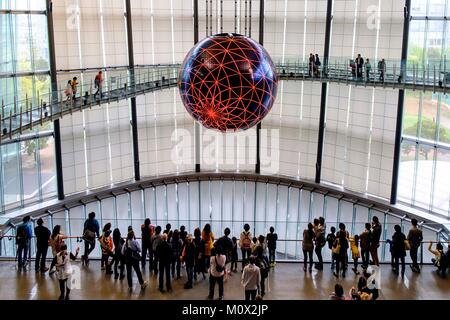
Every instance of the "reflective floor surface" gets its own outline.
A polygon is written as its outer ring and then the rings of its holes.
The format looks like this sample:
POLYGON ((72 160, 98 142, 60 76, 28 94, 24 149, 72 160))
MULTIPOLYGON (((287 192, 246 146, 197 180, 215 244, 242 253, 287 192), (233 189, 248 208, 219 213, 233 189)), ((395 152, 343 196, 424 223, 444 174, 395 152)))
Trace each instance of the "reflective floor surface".
MULTIPOLYGON (((157 279, 146 270, 144 274, 145 280, 149 280, 149 285, 146 290, 141 292, 135 274, 133 279, 135 286, 133 292, 129 293, 126 278, 122 281, 115 280, 113 276, 107 276, 100 269, 100 263, 93 260, 88 269, 76 261, 73 265, 80 276, 75 282, 71 295, 71 300, 116 300, 139 299, 164 300, 170 299, 177 300, 205 300, 208 294, 208 279, 195 282, 194 289, 186 290, 182 287, 187 279, 182 268, 182 279, 173 281, 173 292, 161 294, 158 290, 157 279)), ((310 299, 319 300, 328 299, 329 293, 333 290, 336 279, 330 270, 330 265, 326 264, 323 271, 303 272, 302 263, 279 263, 270 274, 269 283, 265 300, 297 300, 310 299)), ((430 299, 450 299, 450 273, 445 280, 439 277, 432 266, 424 266, 420 274, 412 273, 408 265, 406 275, 403 280, 391 272, 389 265, 382 265, 380 272, 381 299, 389 300, 430 299)), ((0 266, 0 299, 33 300, 53 300, 58 298, 59 294, 58 282, 55 275, 49 276, 48 273, 43 275, 34 272, 34 264, 32 271, 18 272, 14 263, 1 261, 0 266)), ((244 292, 240 284, 240 265, 239 272, 231 275, 225 283, 225 300, 244 300, 244 292)), ((342 284, 347 293, 352 286, 356 286, 358 277, 350 270, 345 279, 340 278, 336 281, 342 284)))

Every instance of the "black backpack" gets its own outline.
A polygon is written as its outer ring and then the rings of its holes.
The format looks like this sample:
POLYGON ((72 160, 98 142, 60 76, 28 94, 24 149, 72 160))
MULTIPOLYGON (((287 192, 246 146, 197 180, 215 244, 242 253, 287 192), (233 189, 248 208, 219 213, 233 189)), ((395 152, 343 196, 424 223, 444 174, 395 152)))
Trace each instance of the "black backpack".
POLYGON ((22 225, 19 225, 16 231, 16 243, 19 244, 25 244, 27 240, 26 228, 25 224, 20 224, 22 225))

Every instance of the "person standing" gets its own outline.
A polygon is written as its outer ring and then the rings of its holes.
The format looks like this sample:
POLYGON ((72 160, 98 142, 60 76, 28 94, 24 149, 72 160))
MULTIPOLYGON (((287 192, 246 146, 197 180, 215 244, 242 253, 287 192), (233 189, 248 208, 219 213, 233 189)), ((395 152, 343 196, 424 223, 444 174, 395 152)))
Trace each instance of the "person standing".
POLYGON ((114 259, 112 263, 114 263, 114 273, 116 281, 119 277, 119 275, 118 268, 120 271, 120 280, 123 280, 125 276, 124 272, 125 266, 125 257, 122 253, 122 249, 125 243, 124 239, 122 239, 120 231, 117 227, 113 232, 114 254, 114 259))
POLYGON ((186 239, 182 254, 182 259, 185 264, 186 269, 187 279, 188 279, 184 286, 184 289, 192 289, 193 287, 193 283, 195 262, 196 246, 194 242, 193 241, 193 237, 190 233, 186 237, 186 239))
POLYGON ((66 104, 67 104, 71 101, 73 93, 72 90, 72 81, 70 80, 68 80, 68 82, 64 91, 64 93, 66 97, 66 104))
POLYGON ((238 250, 237 239, 236 237, 232 237, 233 249, 232 247, 231 265, 231 271, 233 272, 237 272, 238 260, 238 250))
POLYGON ((269 252, 269 262, 271 267, 274 267, 276 264, 276 260, 275 256, 276 252, 276 246, 278 238, 278 236, 275 232, 274 234, 274 227, 271 226, 269 230, 270 232, 268 233, 266 237, 268 250, 269 252))
POLYGON ((334 242, 335 242, 336 238, 335 231, 336 233, 336 229, 333 225, 330 229, 330 233, 327 235, 326 240, 328 244, 328 246, 331 251, 331 270, 334 270, 335 266, 335 262, 334 255, 332 251, 334 242))
POLYGON ((151 225, 151 221, 148 217, 141 226, 141 231, 142 253, 142 259, 141 264, 143 272, 144 271, 146 263, 147 253, 148 251, 149 259, 149 271, 152 272, 153 266, 152 267, 153 261, 153 254, 151 240, 154 233, 155 229, 153 225, 151 225))
POLYGON ((374 265, 379 266, 378 249, 378 248, 380 244, 380 240, 382 231, 382 227, 377 216, 372 217, 372 235, 370 243, 370 251, 374 265))
POLYGON ((85 245, 85 249, 84 254, 81 258, 84 265, 89 266, 89 255, 95 248, 95 239, 100 237, 100 227, 98 222, 95 218, 95 212, 90 212, 87 219, 84 224, 83 231, 83 237, 85 245))
POLYGON ((312 77, 315 64, 315 58, 313 54, 311 53, 310 52, 309 61, 309 76, 312 77))
POLYGON ((342 270, 342 277, 346 278, 345 277, 345 275, 347 267, 348 255, 347 251, 349 247, 348 240, 349 237, 345 224, 341 223, 339 225, 339 230, 336 235, 336 239, 337 243, 339 249, 336 251, 337 255, 336 260, 336 272, 334 272, 334 276, 339 277, 340 270, 342 270))
POLYGON ((77 77, 74 77, 71 82, 72 94, 72 100, 75 101, 76 101, 76 96, 79 83, 78 84, 77 77))
POLYGON ((265 294, 265 282, 269 275, 270 267, 267 256, 264 255, 263 247, 259 246, 258 246, 255 251, 256 261, 255 259, 255 264, 259 267, 260 271, 260 291, 259 293, 263 298, 265 294))
POLYGON ((106 274, 109 275, 113 273, 112 268, 112 262, 114 261, 109 262, 109 257, 113 257, 114 259, 113 246, 113 241, 111 235, 111 230, 105 230, 101 237, 100 236, 99 241, 101 248, 102 255, 101 260, 101 267, 102 269, 106 269, 106 274))
POLYGON ((392 254, 394 258, 394 267, 393 272, 398 275, 399 273, 399 261, 401 261, 401 276, 403 279, 405 271, 406 242, 406 236, 401 232, 401 228, 400 225, 395 225, 394 228, 395 232, 392 237, 392 254))
POLYGON ((315 237, 314 235, 315 243, 315 252, 317 256, 318 260, 318 263, 314 267, 318 270, 323 270, 323 266, 322 249, 325 246, 326 242, 324 224, 324 219, 322 223, 323 224, 321 224, 319 219, 314 219, 314 229, 315 237))
POLYGON ((247 261, 247 260, 251 253, 252 239, 252 235, 250 231, 249 232, 250 228, 249 224, 245 224, 244 226, 244 230, 241 232, 240 237, 240 242, 239 242, 241 250, 242 256, 242 273, 247 261))
POLYGON ((224 278, 225 272, 226 256, 222 252, 220 246, 218 249, 211 253, 210 262, 210 282, 208 299, 213 299, 214 297, 215 285, 218 284, 219 290, 219 296, 218 300, 223 300, 224 294, 224 278))
POLYGON ((357 71, 357 78, 362 78, 363 76, 363 72, 364 60, 361 55, 362 54, 358 54, 358 55, 355 62, 356 63, 357 71))
POLYGON ((153 266, 151 266, 155 276, 158 274, 158 267, 159 261, 157 253, 157 248, 161 242, 162 241, 162 237, 161 233, 162 229, 160 225, 155 228, 155 232, 151 238, 153 257, 153 266))
POLYGON ((161 242, 159 244, 156 249, 159 262, 159 290, 162 294, 164 291, 164 273, 166 277, 166 288, 168 292, 172 292, 171 281, 171 275, 170 277, 172 258, 173 258, 173 254, 171 246, 168 242, 168 234, 164 233, 161 238, 161 242))
POLYGON ((180 234, 179 232, 176 228, 173 233, 172 238, 170 242, 172 250, 172 259, 171 264, 172 278, 175 278, 175 267, 176 269, 176 278, 178 281, 181 277, 181 264, 180 257, 182 254, 183 247, 183 243, 181 239, 180 238, 180 234))
POLYGON ((213 233, 212 233, 210 224, 206 224, 202 232, 202 239, 204 240, 205 244, 205 254, 204 252, 205 257, 205 261, 206 265, 205 266, 206 270, 208 270, 210 266, 210 261, 211 253, 214 243, 215 238, 213 233))
POLYGON ((380 75, 380 81, 384 82, 385 80, 386 64, 386 63, 384 58, 378 62, 378 71, 380 75))
POLYGON ((351 253, 352 253, 352 257, 354 264, 353 269, 352 267, 353 272, 357 275, 359 275, 358 266, 358 261, 360 257, 359 244, 359 240, 360 242, 359 234, 358 236, 357 234, 352 237, 349 238, 351 253))
POLYGON ((57 255, 61 250, 62 245, 65 244, 64 240, 68 238, 68 237, 64 235, 61 231, 61 225, 57 225, 53 228, 52 233, 50 238, 50 242, 52 250, 53 258, 50 268, 49 274, 52 275, 55 271, 56 273, 56 269, 52 269, 56 266, 57 260, 57 255))
POLYGON ((320 63, 319 55, 317 54, 315 55, 314 68, 315 76, 318 77, 320 76, 320 71, 321 61, 320 63))
POLYGON ((224 235, 217 240, 214 244, 214 248, 216 248, 220 247, 222 252, 223 252, 226 257, 226 264, 230 263, 231 262, 233 247, 233 243, 229 236, 231 232, 229 228, 228 227, 224 229, 224 235))
POLYGON ((42 225, 44 222, 42 218, 37 219, 37 226, 34 230, 36 238, 36 254, 35 267, 35 271, 44 273, 49 270, 46 266, 46 260, 48 249, 50 237, 51 233, 49 229, 42 225))
POLYGON ((99 72, 96 76, 94 81, 95 85, 95 87, 97 90, 95 94, 94 95, 94 99, 96 99, 97 94, 100 93, 100 99, 104 98, 103 97, 103 89, 102 91, 103 85, 103 80, 104 82, 102 71, 99 71, 99 72))
POLYGON ((18 262, 18 267, 20 271, 22 269, 26 270, 26 266, 28 262, 28 260, 32 235, 32 229, 30 221, 31 220, 30 216, 26 216, 22 219, 22 223, 17 227, 16 234, 16 239, 18 262))
POLYGON ((147 282, 143 280, 142 274, 140 268, 140 264, 141 258, 140 254, 141 249, 139 243, 135 238, 134 231, 129 231, 127 237, 127 239, 125 243, 122 248, 122 253, 125 257, 127 274, 128 288, 130 292, 133 290, 132 279, 132 270, 134 269, 138 278, 138 280, 141 286, 141 290, 145 289, 148 284, 147 282))
POLYGON ((407 239, 408 239, 410 246, 410 255, 412 262, 411 268, 413 272, 415 272, 420 273, 420 269, 417 259, 418 261, 418 250, 420 247, 421 243, 423 240, 423 235, 421 230, 417 227, 418 223, 417 219, 412 219, 411 221, 412 227, 409 231, 407 239))
POLYGON ((309 223, 307 229, 304 230, 303 234, 303 238, 302 247, 304 259, 304 267, 303 269, 306 273, 307 269, 308 261, 308 255, 309 257, 309 272, 312 272, 313 261, 314 241, 315 238, 314 227, 312 223, 309 223))
POLYGON ((167 237, 168 235, 167 241, 170 243, 173 233, 172 229, 171 231, 171 227, 172 227, 170 223, 168 223, 167 222, 166 227, 163 233, 163 234, 167 234, 167 237))
POLYGON ((370 82, 370 74, 372 67, 370 63, 369 59, 366 59, 365 65, 366 77, 366 81, 369 82, 370 82))
POLYGON ((365 271, 368 267, 369 263, 370 250, 371 232, 371 226, 370 222, 365 224, 365 229, 360 235, 360 243, 361 253, 362 263, 362 267, 365 271))
POLYGON ((248 260, 249 261, 248 265, 244 269, 242 274, 241 283, 244 288, 245 292, 245 300, 247 301, 256 299, 257 291, 259 290, 259 286, 261 281, 261 276, 259 267, 254 264, 256 260, 254 256, 250 256, 248 260))
POLYGON ((198 274, 202 273, 203 277, 203 279, 207 279, 205 274, 207 271, 206 272, 205 253, 205 243, 203 239, 201 237, 201 232, 200 228, 196 228, 194 231, 194 243, 196 248, 195 255, 195 268, 194 279, 197 280, 197 274, 198 274))

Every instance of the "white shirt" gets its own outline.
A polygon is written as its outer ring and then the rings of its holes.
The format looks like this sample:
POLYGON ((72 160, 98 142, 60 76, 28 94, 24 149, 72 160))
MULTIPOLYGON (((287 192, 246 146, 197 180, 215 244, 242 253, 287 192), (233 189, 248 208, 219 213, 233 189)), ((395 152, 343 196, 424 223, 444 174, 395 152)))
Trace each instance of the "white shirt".
POLYGON ((57 261, 57 265, 61 265, 57 267, 57 268, 58 274, 57 272, 58 278, 59 280, 63 280, 67 279, 72 275, 73 271, 71 264, 70 258, 70 254, 67 250, 65 256, 62 255, 62 252, 60 252, 56 255, 57 261))
POLYGON ((217 256, 212 256, 210 259, 210 274, 215 277, 219 277, 224 276, 225 272, 223 271, 219 273, 218 271, 217 273, 216 266, 217 264, 225 269, 226 257, 225 255, 215 255, 217 256), (217 263, 216 265, 216 261, 217 259, 217 263))

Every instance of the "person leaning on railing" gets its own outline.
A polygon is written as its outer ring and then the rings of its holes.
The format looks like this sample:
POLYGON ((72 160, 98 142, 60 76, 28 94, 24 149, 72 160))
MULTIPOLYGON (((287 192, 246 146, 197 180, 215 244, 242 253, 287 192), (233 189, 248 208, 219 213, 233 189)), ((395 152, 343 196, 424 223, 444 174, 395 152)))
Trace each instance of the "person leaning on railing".
POLYGON ((100 237, 100 227, 98 222, 95 218, 95 212, 90 212, 88 218, 84 223, 83 234, 83 239, 85 243, 85 252, 82 256, 82 261, 84 265, 89 266, 89 254, 94 250, 95 246, 95 239, 100 237))

